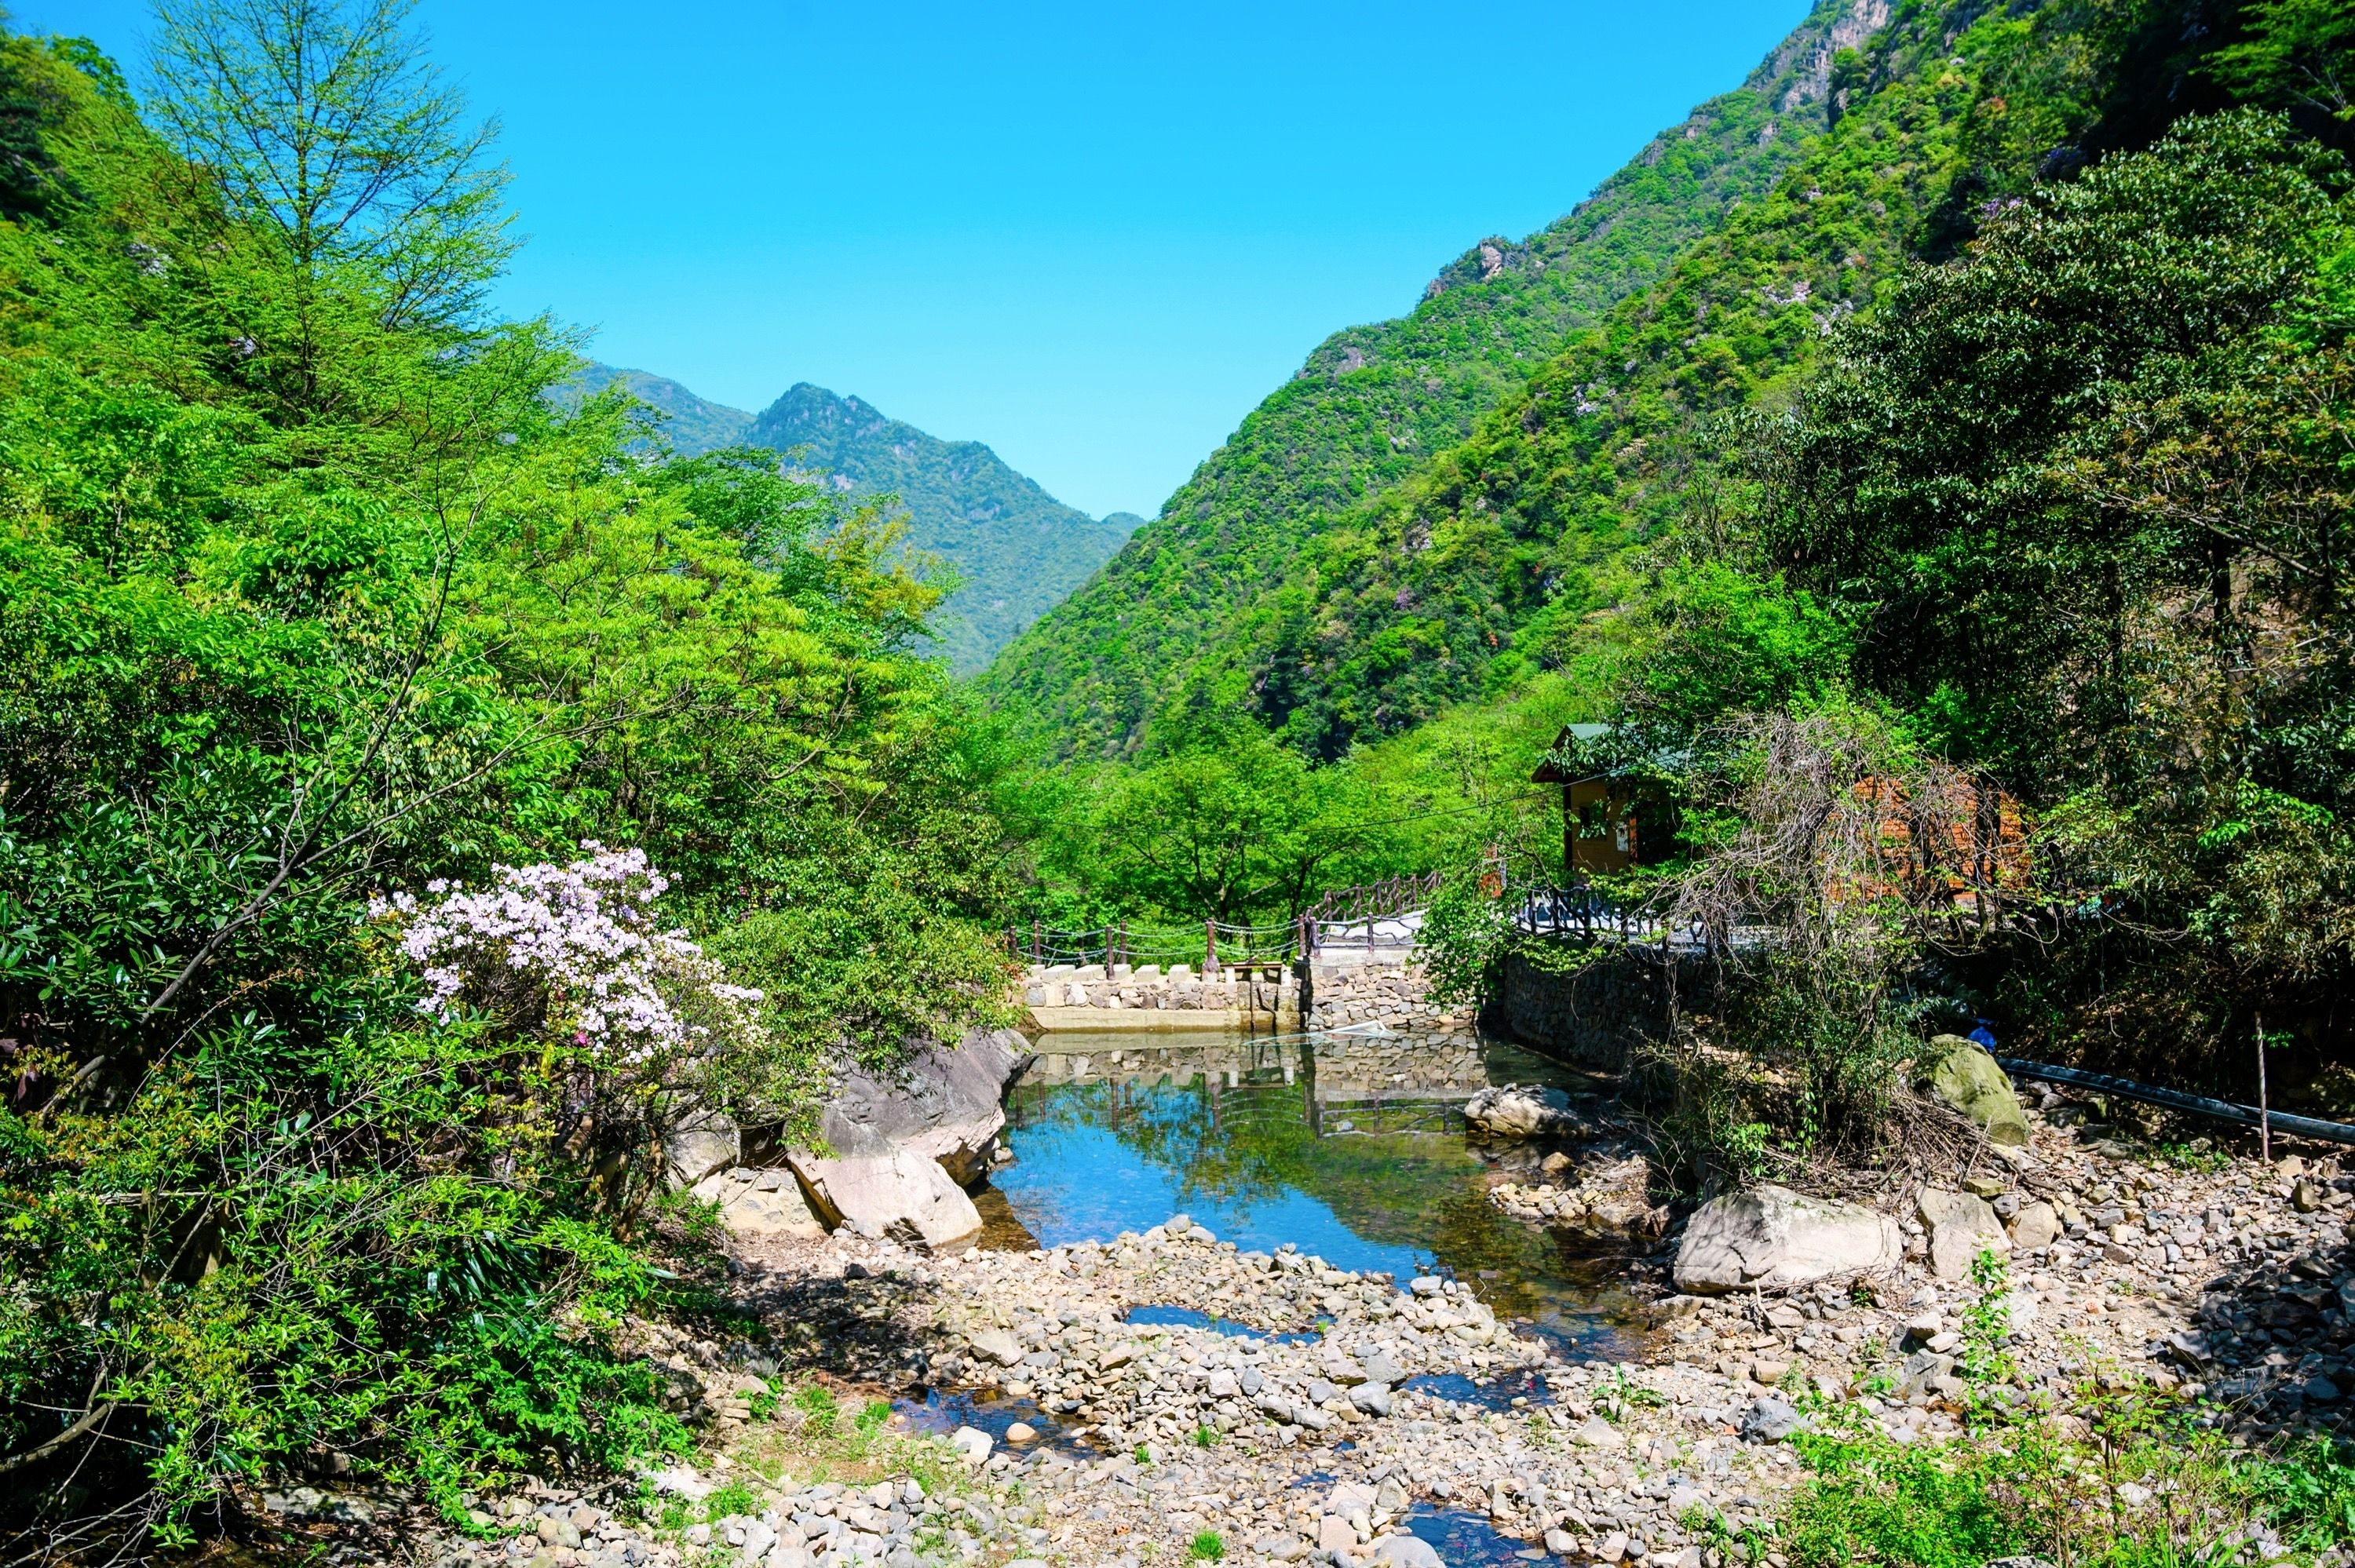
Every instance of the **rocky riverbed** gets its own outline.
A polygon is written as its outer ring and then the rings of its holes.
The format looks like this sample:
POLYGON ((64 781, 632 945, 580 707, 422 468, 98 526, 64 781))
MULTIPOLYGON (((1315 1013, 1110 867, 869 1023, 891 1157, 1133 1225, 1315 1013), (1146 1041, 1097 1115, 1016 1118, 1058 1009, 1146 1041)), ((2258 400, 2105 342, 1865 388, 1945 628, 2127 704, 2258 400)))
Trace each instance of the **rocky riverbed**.
MULTIPOLYGON (((1217 1549, 1232 1562, 1412 1564, 1519 1557, 1715 1568, 1753 1552, 1777 1568, 1772 1542, 1739 1542, 1769 1520, 1801 1474, 1788 1439, 1838 1404, 1908 1444, 1957 1434, 1966 1397, 1993 1397, 2066 1425, 2087 1382, 2185 1387, 2210 1399, 2203 1421, 2250 1436, 2343 1425, 2355 1308, 2348 1235, 2355 1178, 2311 1151, 2266 1165, 2191 1146, 2159 1153, 2086 1123, 2085 1107, 2050 1097, 2027 1110, 2028 1140, 1874 1195, 1890 1245, 1879 1266, 1779 1292, 1678 1293, 1669 1284, 1696 1223, 1678 1214, 1650 1260, 1660 1279, 1637 1360, 1584 1362, 1478 1299, 1478 1281, 1349 1272, 1294 1250, 1242 1249, 1180 1216, 1144 1231, 1031 1251, 936 1255, 842 1229, 822 1241, 772 1235, 737 1246, 730 1288, 759 1331, 725 1343, 652 1330, 646 1344, 711 1439, 698 1460, 594 1496, 546 1490, 482 1502, 480 1540, 424 1532, 437 1562, 516 1568, 846 1568, 853 1563, 1147 1564, 1217 1549), (1958 1359, 1992 1305, 2010 1330, 2009 1378, 1966 1390, 1958 1359), (2004 1259, 1998 1299, 1971 1272, 1983 1253, 2004 1259)), ((1606 1131, 1574 1149, 1513 1148, 1491 1191, 1499 1209, 1550 1229, 1592 1225, 1597 1207, 1650 1216, 1622 1144, 1606 1131)), ((361 1499, 273 1496, 282 1512, 349 1519, 361 1499)), ((2119 1478, 2125 1501, 2162 1478, 2119 1478)))

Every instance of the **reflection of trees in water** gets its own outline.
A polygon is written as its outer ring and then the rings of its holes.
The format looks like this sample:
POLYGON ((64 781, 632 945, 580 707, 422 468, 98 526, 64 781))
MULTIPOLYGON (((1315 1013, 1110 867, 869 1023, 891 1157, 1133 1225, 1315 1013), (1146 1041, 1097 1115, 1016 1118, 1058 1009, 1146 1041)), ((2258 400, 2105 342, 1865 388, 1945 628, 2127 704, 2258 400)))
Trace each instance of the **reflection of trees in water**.
POLYGON ((1369 1242, 1422 1248, 1431 1245, 1431 1214, 1443 1203, 1486 1205, 1474 1181, 1479 1169, 1455 1136, 1404 1133, 1319 1137, 1306 1122, 1308 1085, 1227 1087, 1208 1077, 1192 1085, 1095 1082, 1018 1090, 1016 1103, 1025 1123, 1034 1127, 1104 1127, 1143 1160, 1168 1175, 1183 1198, 1215 1201, 1241 1212, 1296 1189, 1324 1202, 1350 1231, 1369 1242))
POLYGON ((1367 1243, 1425 1252, 1466 1282, 1497 1313, 1542 1320, 1558 1312, 1568 1318, 1624 1318, 1634 1304, 1624 1293, 1625 1256, 1621 1246, 1567 1232, 1543 1233, 1506 1216, 1487 1200, 1484 1168, 1452 1124, 1439 1118, 1445 1130, 1363 1132, 1319 1137, 1310 1118, 1423 1122, 1432 1107, 1416 1101, 1316 1107, 1314 1075, 1304 1072, 1297 1082, 1223 1085, 1223 1064, 1213 1061, 1186 1082, 1102 1079, 1017 1086, 1009 1104, 1018 1126, 1043 1132, 1107 1129, 1143 1163, 1167 1177, 1183 1204, 1216 1203, 1241 1216, 1295 1190, 1322 1202, 1350 1233, 1367 1243))

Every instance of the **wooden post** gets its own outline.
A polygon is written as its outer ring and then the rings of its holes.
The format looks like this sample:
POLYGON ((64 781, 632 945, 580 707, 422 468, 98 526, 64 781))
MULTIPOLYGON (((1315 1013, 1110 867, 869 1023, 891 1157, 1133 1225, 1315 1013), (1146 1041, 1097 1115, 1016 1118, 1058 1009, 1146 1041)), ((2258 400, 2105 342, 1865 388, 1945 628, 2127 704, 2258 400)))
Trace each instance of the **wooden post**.
POLYGON ((1034 965, 1041 963, 1041 929, 1039 921, 1034 917, 1031 942, 1032 959, 1034 965))
POLYGON ((1204 970, 1206 975, 1215 971, 1218 967, 1216 946, 1216 920, 1206 918, 1206 954, 1204 970))
POLYGON ((2255 1039, 2260 1112, 2261 1161, 2270 1164, 2270 1124, 2267 1088, 2264 1039, 2261 1013, 2255 1020, 2255 1039))

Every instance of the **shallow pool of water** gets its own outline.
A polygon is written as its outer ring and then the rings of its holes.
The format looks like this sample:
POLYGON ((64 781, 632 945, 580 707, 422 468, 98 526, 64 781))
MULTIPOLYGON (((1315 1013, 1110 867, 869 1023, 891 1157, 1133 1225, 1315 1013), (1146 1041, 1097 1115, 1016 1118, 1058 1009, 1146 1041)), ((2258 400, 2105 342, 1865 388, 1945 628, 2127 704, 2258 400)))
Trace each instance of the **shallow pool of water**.
POLYGON ((1501 1315, 1519 1319, 1572 1358, 1635 1359, 1640 1347, 1627 1328, 1640 1314, 1621 1287, 1624 1256, 1605 1242, 1532 1230, 1500 1214, 1486 1198, 1486 1168, 1465 1138, 1460 1103, 1486 1083, 1561 1077, 1561 1070, 1502 1044, 1487 1043, 1445 1061, 1402 1063, 1396 1041, 1345 1036, 1152 1035, 1057 1033, 1036 1042, 1039 1060, 1008 1096, 1007 1144, 1016 1159, 994 1175, 984 1245, 1053 1245, 1145 1230, 1179 1212, 1243 1248, 1273 1251, 1288 1242, 1340 1267, 1406 1277, 1433 1267, 1455 1274, 1501 1315))
POLYGON ((1316 1331, 1267 1331, 1192 1308, 1161 1305, 1146 1305, 1130 1308, 1124 1319, 1133 1326, 1169 1326, 1205 1329, 1228 1337, 1245 1338, 1264 1343, 1292 1344, 1315 1342, 1322 1336, 1316 1331))
POLYGON ((1409 1513, 1408 1531, 1432 1546, 1447 1568, 1487 1568, 1543 1559, 1547 1554, 1521 1541, 1496 1531, 1486 1514, 1466 1510, 1444 1510, 1419 1504, 1409 1513))

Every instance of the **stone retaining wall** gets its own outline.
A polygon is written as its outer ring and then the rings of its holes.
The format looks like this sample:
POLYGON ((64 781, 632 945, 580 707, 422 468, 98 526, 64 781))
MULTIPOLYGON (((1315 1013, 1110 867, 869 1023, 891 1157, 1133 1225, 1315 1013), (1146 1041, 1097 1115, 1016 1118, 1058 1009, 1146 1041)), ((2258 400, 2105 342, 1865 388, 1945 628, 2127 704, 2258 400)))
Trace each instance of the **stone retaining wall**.
POLYGON ((1507 961, 1497 994, 1483 1015, 1486 1024, 1552 1057, 1601 1072, 1624 1071, 1639 1044, 1665 1037, 1672 987, 1688 1008, 1706 1004, 1713 991, 1710 972, 1700 959, 1666 959, 1654 948, 1632 948, 1599 952, 1582 969, 1553 974, 1518 957, 1507 961))
POLYGON ((1025 976, 1024 997, 1038 1025, 1046 1031, 1124 1029, 1164 1030, 1296 1028, 1299 1021, 1298 977, 1285 966, 1226 966, 1204 974, 1185 964, 1168 966, 1116 964, 1108 970, 1103 965, 1031 967, 1025 976))
POLYGON ((1638 1043, 1661 1037, 1667 1027, 1671 984, 1688 1006, 1705 1005, 1710 993, 1709 968, 1697 959, 1663 957, 1656 948, 1636 948, 1598 952, 1582 969, 1554 974, 1519 958, 1508 961, 1496 996, 1482 1013, 1433 1003, 1423 965, 1407 959, 1313 962, 1304 978, 1300 966, 1227 966, 1206 975, 1186 966, 1034 966, 1026 976, 1023 994, 1037 1025, 1045 1031, 1108 1030, 1347 1031, 1362 1044, 1351 1051, 1353 1073, 1368 1049, 1396 1059, 1375 1077, 1430 1082, 1434 1088, 1475 1082, 1482 1027, 1555 1058, 1600 1071, 1623 1071, 1638 1043))

